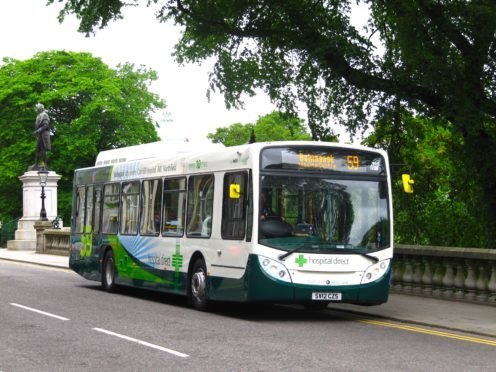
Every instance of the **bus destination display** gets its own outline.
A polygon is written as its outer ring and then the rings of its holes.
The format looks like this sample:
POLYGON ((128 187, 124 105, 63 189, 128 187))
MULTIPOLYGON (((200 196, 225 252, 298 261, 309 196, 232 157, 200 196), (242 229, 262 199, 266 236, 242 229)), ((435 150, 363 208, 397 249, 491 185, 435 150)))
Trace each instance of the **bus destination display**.
POLYGON ((337 148, 320 148, 298 147, 290 148, 273 148, 265 149, 262 154, 262 169, 274 169, 332 171, 352 173, 360 173, 380 175, 385 175, 384 170, 384 160, 379 154, 371 152, 352 150, 337 148))

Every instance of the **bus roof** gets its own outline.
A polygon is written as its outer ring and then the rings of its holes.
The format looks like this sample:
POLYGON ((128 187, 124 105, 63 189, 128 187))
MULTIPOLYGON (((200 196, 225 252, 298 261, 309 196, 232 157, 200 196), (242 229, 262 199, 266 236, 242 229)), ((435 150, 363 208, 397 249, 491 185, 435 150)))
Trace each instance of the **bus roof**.
POLYGON ((222 144, 190 142, 186 141, 158 141, 144 144, 102 151, 98 155, 95 162, 95 166, 113 165, 138 161, 143 161, 157 159, 171 159, 186 158, 200 154, 222 153, 226 150, 237 151, 239 152, 258 150, 267 146, 319 146, 330 146, 334 147, 370 151, 385 154, 384 150, 370 148, 358 145, 310 141, 288 141, 258 142, 251 144, 246 144, 227 148, 222 144))
POLYGON ((226 146, 221 144, 205 143, 197 143, 184 141, 159 141, 150 143, 103 151, 99 153, 96 159, 95 166, 110 165, 135 161, 162 158, 175 157, 183 155, 183 156, 200 152, 207 152, 220 150, 226 146))
POLYGON ((222 170, 227 171, 252 167, 258 160, 257 154, 264 148, 269 147, 303 146, 307 147, 330 147, 346 149, 363 150, 378 153, 387 156, 383 150, 369 148, 361 146, 325 142, 305 141, 285 141, 263 142, 227 147, 221 144, 162 141, 99 152, 95 166, 76 170, 75 184, 90 183, 96 180, 103 181, 119 181, 140 178, 158 177, 179 175, 187 173, 201 173, 207 171, 217 171, 222 170))

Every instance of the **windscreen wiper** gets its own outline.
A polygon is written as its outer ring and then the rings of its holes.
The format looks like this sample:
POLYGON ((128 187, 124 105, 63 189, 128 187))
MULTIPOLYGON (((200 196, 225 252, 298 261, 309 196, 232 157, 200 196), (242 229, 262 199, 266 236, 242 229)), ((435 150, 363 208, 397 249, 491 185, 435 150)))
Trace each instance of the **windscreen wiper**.
POLYGON ((285 253, 278 256, 279 260, 284 261, 285 258, 303 248, 303 246, 299 246, 299 247, 293 249, 285 253))
MULTIPOLYGON (((333 248, 328 251, 339 253, 344 253, 348 254, 359 255, 368 259, 376 263, 380 260, 377 257, 371 256, 361 252, 354 251, 350 249, 333 248)), ((303 248, 302 246, 295 248, 279 256, 279 260, 284 261, 285 258, 303 248)))

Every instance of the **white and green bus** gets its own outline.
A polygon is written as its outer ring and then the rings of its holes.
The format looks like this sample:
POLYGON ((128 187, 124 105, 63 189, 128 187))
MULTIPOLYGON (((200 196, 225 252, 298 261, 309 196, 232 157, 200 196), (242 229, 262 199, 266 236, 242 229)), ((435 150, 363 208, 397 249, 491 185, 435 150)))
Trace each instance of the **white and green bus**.
POLYGON ((384 151, 363 147, 331 143, 292 141, 288 142, 256 143, 233 147, 210 144, 203 147, 189 143, 176 144, 160 142, 100 152, 95 167, 75 170, 71 239, 70 267, 85 278, 100 281, 107 291, 113 291, 118 284, 186 295, 195 308, 205 309, 211 301, 298 303, 314 309, 324 308, 331 302, 373 305, 387 302, 391 276, 391 261, 393 256, 391 182, 387 155, 384 151))

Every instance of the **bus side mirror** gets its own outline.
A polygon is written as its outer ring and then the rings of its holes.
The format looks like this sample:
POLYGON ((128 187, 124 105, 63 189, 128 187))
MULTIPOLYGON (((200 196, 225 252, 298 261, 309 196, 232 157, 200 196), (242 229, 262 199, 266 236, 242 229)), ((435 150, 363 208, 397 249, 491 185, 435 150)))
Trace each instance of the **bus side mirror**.
POLYGON ((229 191, 229 197, 232 199, 239 199, 240 197, 241 189, 240 184, 230 184, 229 191))
POLYGON ((412 193, 414 192, 413 188, 414 180, 412 179, 411 178, 409 174, 402 174, 402 179, 404 191, 406 193, 412 193))

